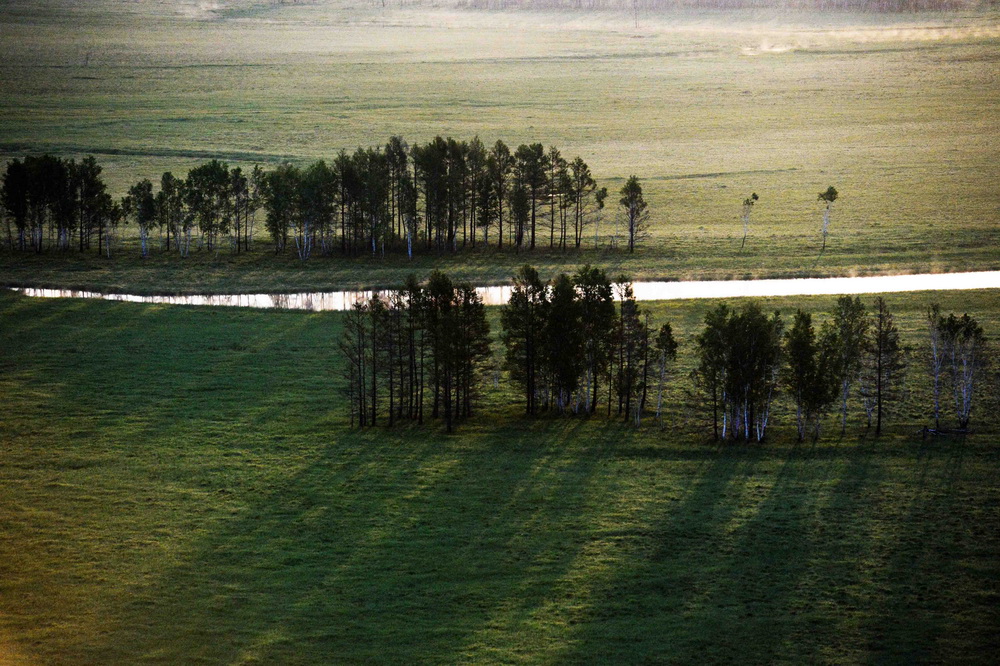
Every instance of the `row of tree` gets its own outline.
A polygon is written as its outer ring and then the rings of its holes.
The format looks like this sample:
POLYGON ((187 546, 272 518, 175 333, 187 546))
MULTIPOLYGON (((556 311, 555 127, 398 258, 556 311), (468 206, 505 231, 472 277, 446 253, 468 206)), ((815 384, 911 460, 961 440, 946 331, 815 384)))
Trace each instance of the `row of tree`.
POLYGON ((454 423, 473 415, 490 353, 490 330, 482 300, 470 284, 455 284, 443 273, 435 271, 424 286, 411 276, 403 287, 371 296, 355 304, 346 316, 340 348, 345 360, 346 393, 352 426, 375 426, 381 415, 390 426, 396 421, 409 420, 422 424, 425 417, 425 404, 430 403, 431 418, 443 417, 449 433, 454 423))
MULTIPOLYGON (((341 346, 352 425, 374 426, 379 418, 423 422, 425 404, 434 418, 443 417, 448 429, 474 412, 488 374, 498 383, 502 367, 517 390, 530 417, 543 412, 612 415, 638 425, 647 414, 662 424, 665 394, 673 377, 678 345, 669 322, 657 327, 636 301, 627 277, 610 278, 603 270, 589 266, 544 282, 533 267, 523 266, 515 276, 510 299, 500 313, 502 362, 495 358, 482 300, 469 284, 454 285, 446 275, 436 271, 424 286, 411 277, 403 287, 369 297, 348 312, 341 346)), ((908 355, 885 299, 876 296, 870 311, 858 297, 841 296, 830 320, 816 328, 810 314, 798 310, 787 330, 779 313, 766 314, 754 301, 736 309, 722 303, 706 315, 703 329, 694 340, 697 363, 692 375, 703 414, 710 415, 713 437, 725 440, 764 441, 778 397, 784 395, 793 407, 799 440, 819 437, 822 420, 836 408, 844 435, 856 394, 866 426, 880 435, 891 406, 903 401, 908 355)), ((968 428, 975 391, 986 368, 986 338, 981 326, 971 316, 942 315, 936 305, 929 312, 928 366, 932 377, 935 429, 940 429, 942 396, 952 395, 959 429, 968 428)))
MULTIPOLYGON (((278 253, 292 246, 303 261, 315 253, 354 255, 405 251, 411 258, 416 251, 456 252, 465 247, 491 246, 520 250, 546 246, 551 249, 581 248, 593 224, 595 247, 600 243, 600 229, 607 189, 598 187, 587 164, 579 157, 568 162, 554 146, 546 151, 540 143, 522 145, 512 152, 502 140, 487 148, 478 138, 467 141, 438 137, 426 144, 409 146, 400 137, 392 137, 384 148, 360 148, 351 155, 342 150, 332 162, 319 161, 303 167, 287 163, 267 172, 256 165, 249 173, 214 159, 190 170, 185 179, 164 172, 157 192, 149 179, 139 180, 120 201, 112 199, 101 177, 101 168, 91 156, 79 163, 47 155, 8 162, 0 194, 10 248, 42 252, 47 246, 67 250, 76 245, 81 252, 95 244, 98 252, 111 255, 121 246, 121 226, 135 224, 143 257, 150 253, 154 233, 160 248, 187 256, 193 246, 214 251, 227 244, 233 253, 251 250, 258 211, 264 211, 267 231, 278 253)), ((632 175, 621 190, 612 243, 632 250, 647 232, 649 212, 638 179, 632 175)))
POLYGON ((898 330, 882 296, 876 298, 870 315, 860 299, 844 296, 839 299, 832 319, 817 332, 808 313, 796 311, 791 328, 786 332, 779 313, 768 316, 753 301, 736 311, 723 304, 708 313, 703 331, 697 338, 698 366, 693 375, 711 407, 714 437, 763 441, 769 424, 775 397, 784 389, 794 404, 798 437, 802 441, 810 430, 817 439, 823 417, 839 402, 843 435, 847 426, 849 397, 856 386, 870 427, 874 424, 879 435, 888 406, 899 399, 905 373, 905 348, 901 345, 898 330))
POLYGON ((607 415, 615 414, 639 424, 653 393, 656 397, 656 418, 660 419, 669 367, 676 358, 677 345, 669 322, 655 330, 648 314, 637 304, 628 278, 621 277, 613 282, 603 270, 586 266, 571 277, 561 274, 550 282, 543 282, 533 267, 523 266, 515 277, 511 296, 501 315, 502 335, 507 371, 523 396, 527 415, 533 415, 543 410, 595 413, 600 411, 602 397, 607 415))

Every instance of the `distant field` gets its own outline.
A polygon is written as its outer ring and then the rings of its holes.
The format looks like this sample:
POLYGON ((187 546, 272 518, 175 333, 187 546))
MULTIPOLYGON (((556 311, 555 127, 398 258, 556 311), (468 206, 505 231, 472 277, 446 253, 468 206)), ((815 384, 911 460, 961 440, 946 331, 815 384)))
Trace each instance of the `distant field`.
MULTIPOLYGON (((684 379, 671 390, 670 423, 687 425, 662 431, 649 423, 639 431, 602 418, 522 420, 505 387, 488 394, 484 412, 450 437, 434 426, 350 432, 337 388, 339 315, 160 306, 69 300, 34 300, 0 292, 0 662, 17 664, 142 663, 350 663, 933 662, 990 663, 995 657, 1000 587, 1000 453, 995 402, 980 402, 972 438, 922 441, 912 433, 927 420, 926 383, 914 359, 907 405, 881 440, 865 439, 855 423, 846 439, 828 435, 817 445, 794 446, 788 412, 778 413, 772 439, 762 446, 711 446, 684 396, 684 379)), ((922 316, 928 301, 976 314, 993 337, 1000 328, 1000 294, 980 292, 891 296, 906 342, 922 345, 922 316)), ((656 317, 672 319, 682 343, 679 377, 691 366, 691 339, 708 303, 654 304, 656 317)), ((787 315, 797 305, 822 315, 834 299, 769 299, 787 315)))
MULTIPOLYGON (((996 166, 1000 151, 1000 13, 870 15, 745 12, 641 15, 637 29, 629 17, 615 13, 469 12, 419 6, 351 8, 328 1, 272 8, 266 3, 220 3, 217 13, 199 12, 198 3, 30 2, 14 0, 0 17, 0 160, 32 152, 99 156, 113 190, 120 195, 132 181, 171 170, 180 173, 213 156, 243 165, 332 158, 339 149, 381 144, 393 133, 420 143, 438 134, 559 146, 566 156, 583 155, 601 182, 614 191, 633 172, 643 179, 653 211, 653 238, 624 268, 641 277, 725 277, 1000 268, 1000 207, 996 195, 996 166), (820 255, 818 192, 832 184, 839 190, 827 252, 820 255), (740 253, 740 201, 752 191, 760 195, 747 248, 740 253)), ((402 271, 373 261, 348 264, 315 260, 325 268, 259 265, 271 277, 250 283, 271 289, 380 283, 402 271)), ((68 273, 2 252, 0 282, 107 285, 101 266, 86 260, 68 273)), ((132 266, 119 277, 140 289, 175 291, 230 287, 235 278, 132 266)), ((474 257, 465 268, 477 281, 503 280, 520 258, 474 257)), ((423 260, 459 270, 466 259, 423 260)), ((535 263, 558 266, 562 259, 544 257, 535 263)))

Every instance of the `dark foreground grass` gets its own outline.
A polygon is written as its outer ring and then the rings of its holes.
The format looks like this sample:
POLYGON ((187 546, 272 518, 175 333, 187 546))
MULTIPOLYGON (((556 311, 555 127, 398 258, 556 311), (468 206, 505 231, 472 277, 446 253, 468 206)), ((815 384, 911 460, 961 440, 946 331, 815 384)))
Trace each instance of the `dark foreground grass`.
MULTIPOLYGON (((505 391, 489 394, 486 412, 449 437, 436 428, 345 429, 334 354, 339 315, 156 306, 69 300, 36 301, 3 293, 0 306, 0 661, 33 663, 700 662, 991 662, 999 645, 1000 460, 996 420, 981 421, 973 438, 925 441, 907 436, 923 417, 913 405, 882 441, 856 436, 796 447, 782 428, 766 446, 714 446, 686 430, 632 429, 600 419, 518 419, 505 391)), ((997 329, 997 294, 935 294, 946 309, 969 309, 997 329)), ((679 303, 661 307, 688 340, 706 304, 679 303)), ((924 295, 892 297, 903 328, 911 335, 925 304, 924 295)), ((831 299, 799 299, 811 310, 828 309, 831 299)))

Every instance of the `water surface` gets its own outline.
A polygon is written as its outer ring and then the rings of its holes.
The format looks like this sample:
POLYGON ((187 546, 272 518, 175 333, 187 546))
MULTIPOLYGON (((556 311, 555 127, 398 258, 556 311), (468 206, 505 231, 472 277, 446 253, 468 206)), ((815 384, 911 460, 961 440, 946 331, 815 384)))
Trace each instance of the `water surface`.
MULTIPOLYGON (((644 301, 686 299, 882 293, 935 290, 959 290, 1000 288, 1000 271, 981 272, 852 277, 707 281, 653 281, 632 283, 636 299, 644 301)), ((143 303, 271 308, 317 311, 341 311, 350 308, 353 303, 371 296, 372 291, 341 291, 276 294, 158 295, 150 296, 55 289, 20 288, 15 290, 27 296, 49 298, 92 298, 143 303)), ((506 303, 511 293, 511 286, 477 287, 486 305, 501 305, 506 303)))

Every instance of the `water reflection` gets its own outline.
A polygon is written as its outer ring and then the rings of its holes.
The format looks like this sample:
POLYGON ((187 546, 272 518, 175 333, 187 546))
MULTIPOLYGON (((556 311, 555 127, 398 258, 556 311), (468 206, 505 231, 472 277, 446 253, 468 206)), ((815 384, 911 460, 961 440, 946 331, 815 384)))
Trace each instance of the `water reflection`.
MULTIPOLYGON (((1000 288, 1000 271, 984 272, 880 276, 867 277, 668 282, 637 282, 632 286, 637 300, 661 300, 809 295, 829 295, 941 290, 956 290, 1000 288)), ((91 291, 24 288, 15 290, 27 296, 49 298, 95 298, 142 303, 244 307, 317 311, 340 311, 348 309, 356 302, 371 297, 372 291, 344 291, 279 294, 191 295, 170 296, 162 295, 145 296, 129 294, 108 294, 91 291)), ((511 293, 511 286, 477 287, 486 305, 501 305, 506 303, 511 293)))

